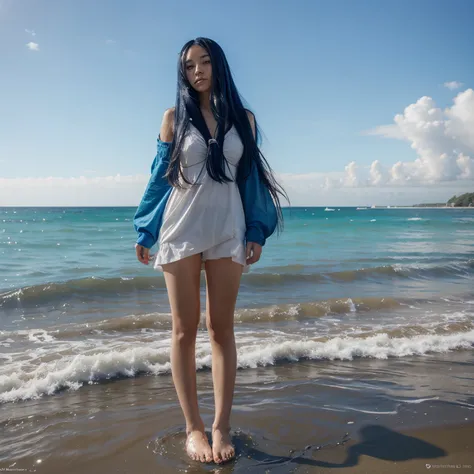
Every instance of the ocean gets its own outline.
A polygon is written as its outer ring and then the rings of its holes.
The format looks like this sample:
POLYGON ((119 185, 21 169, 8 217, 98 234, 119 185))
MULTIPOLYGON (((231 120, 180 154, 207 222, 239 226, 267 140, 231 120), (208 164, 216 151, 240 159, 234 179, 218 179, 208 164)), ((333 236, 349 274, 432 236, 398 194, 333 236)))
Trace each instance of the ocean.
MULTIPOLYGON (((473 400, 474 288, 474 209, 323 208, 301 207, 284 210, 285 230, 266 241, 261 258, 242 279, 234 317, 239 369, 234 409, 244 431, 235 434, 237 442, 255 428, 254 439, 267 429, 257 430, 256 414, 262 409, 278 413, 278 403, 283 403, 304 420, 304 407, 326 407, 325 414, 396 417, 420 403, 444 403, 456 409, 453 419, 472 419, 473 400), (440 367, 449 368, 450 374, 439 374, 440 367)), ((31 463, 59 462, 57 448, 61 446, 62 460, 96 459, 135 439, 138 420, 144 427, 154 415, 167 422, 150 424, 148 433, 139 441, 160 459, 161 472, 177 472, 190 466, 180 450, 162 447, 164 440, 173 440, 182 423, 170 376, 171 318, 163 274, 136 261, 133 222, 134 208, 18 208, 0 208, 0 425, 8 442, 0 443, 0 463, 13 459, 31 463), (120 426, 127 431, 113 440, 112 434, 120 426), (101 450, 94 444, 102 436, 101 450)), ((200 399, 210 421, 212 408, 211 351, 204 320, 204 277, 202 273, 202 316, 196 347, 197 368, 203 384, 200 399)), ((249 462, 248 449, 242 440, 240 463, 249 462)), ((328 433, 337 433, 337 421, 327 418, 328 433)))

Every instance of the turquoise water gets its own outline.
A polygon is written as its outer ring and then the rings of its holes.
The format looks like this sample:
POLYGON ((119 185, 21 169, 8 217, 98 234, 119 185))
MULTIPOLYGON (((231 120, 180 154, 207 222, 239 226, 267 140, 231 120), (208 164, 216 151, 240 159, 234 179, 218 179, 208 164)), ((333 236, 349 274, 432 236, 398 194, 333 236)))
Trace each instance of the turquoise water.
MULTIPOLYGON (((402 281, 404 276, 439 279, 453 279, 471 274, 474 245, 474 210, 430 209, 373 209, 337 208, 333 211, 327 211, 323 208, 285 208, 285 230, 280 236, 272 235, 264 248, 261 260, 251 268, 251 274, 242 280, 255 281, 256 275, 280 275, 280 281, 302 285, 309 280, 316 282, 366 280, 389 285, 399 276, 402 281)), ((136 278, 163 279, 157 271, 142 265, 136 260, 134 247, 135 235, 132 225, 134 208, 0 208, 0 292, 48 284, 86 285, 89 291, 95 292, 93 279, 111 280, 136 278)), ((108 287, 107 283, 96 283, 97 294, 108 287)))
MULTIPOLYGON (((411 263, 434 268, 442 268, 449 273, 449 264, 467 264, 474 252, 474 210, 430 209, 375 209, 335 208, 331 213, 322 208, 294 208, 285 210, 285 231, 277 239, 276 234, 269 239, 260 261, 252 267, 251 273, 292 273, 309 275, 349 271, 393 265, 411 263)), ((49 283, 91 278, 111 278, 147 276, 160 278, 156 271, 145 267, 136 260, 134 247, 135 237, 132 220, 135 208, 0 208, 0 288, 6 290, 49 283)))
MULTIPOLYGON (((240 368, 271 365, 280 360, 368 357, 384 358, 458 349, 471 349, 474 342, 474 209, 399 209, 309 208, 284 209, 285 227, 283 234, 268 239, 261 258, 242 279, 235 316, 240 368)), ((79 388, 81 384, 115 376, 135 376, 141 371, 159 374, 169 372, 169 342, 171 335, 171 317, 163 274, 137 262, 134 245, 136 237, 132 221, 135 208, 0 208, 0 360, 0 402, 51 393, 63 386, 79 388)), ((210 346, 202 324, 197 343, 198 367, 208 367, 210 346)), ((205 295, 202 283, 201 304, 204 312, 205 295)))

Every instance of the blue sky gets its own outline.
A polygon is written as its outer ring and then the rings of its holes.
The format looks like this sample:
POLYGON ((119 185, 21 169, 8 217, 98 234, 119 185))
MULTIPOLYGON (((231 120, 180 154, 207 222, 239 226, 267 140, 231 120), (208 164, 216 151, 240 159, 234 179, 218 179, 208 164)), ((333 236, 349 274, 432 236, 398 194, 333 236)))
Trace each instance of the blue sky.
MULTIPOLYGON (((63 201, 60 180, 84 176, 85 182, 77 193, 77 204, 137 204, 155 151, 155 142, 164 110, 174 104, 177 54, 186 40, 205 35, 219 42, 226 53, 238 87, 262 127, 266 157, 296 199, 295 204, 323 204, 336 196, 356 194, 370 201, 404 197, 443 200, 453 189, 472 190, 473 136, 469 133, 471 98, 469 91, 474 87, 474 64, 472 58, 474 3, 468 0, 366 1, 251 1, 225 2, 216 0, 163 2, 159 1, 0 0, 0 105, 0 178, 8 191, 25 194, 22 199, 0 192, 0 204, 33 204, 38 200, 50 204, 74 204, 73 197, 63 201), (398 132, 393 129, 394 116, 427 95, 439 110, 453 107, 456 96, 462 94, 456 126, 465 135, 462 143, 447 147, 453 162, 465 163, 456 173, 437 170, 429 180, 422 179, 429 164, 415 172, 410 163, 425 153, 416 135, 402 126, 398 132), (129 178, 108 191, 99 191, 99 180, 118 175, 129 178), (387 176, 368 185, 365 175, 375 160, 387 176), (404 161, 404 176, 412 179, 395 182, 393 164, 404 161), (392 198, 385 197, 388 184, 393 191, 392 198), (44 178, 57 177, 46 186, 44 178), (347 172, 344 168, 351 162, 356 164, 347 172), (302 177, 308 186, 301 192, 302 177), (376 128, 388 124, 392 130, 376 128)), ((433 161, 447 150, 430 147, 433 161)))

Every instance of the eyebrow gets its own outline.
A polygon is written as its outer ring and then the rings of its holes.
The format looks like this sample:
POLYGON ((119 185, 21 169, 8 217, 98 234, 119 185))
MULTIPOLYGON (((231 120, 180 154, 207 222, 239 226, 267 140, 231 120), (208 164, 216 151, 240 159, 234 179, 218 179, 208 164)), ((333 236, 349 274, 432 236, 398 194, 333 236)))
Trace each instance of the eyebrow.
MULTIPOLYGON (((209 54, 205 53, 207 54, 204 54, 199 58, 202 59, 206 57, 209 57, 209 54)), ((190 59, 186 61, 185 60, 185 64, 187 64, 193 61, 190 59)))

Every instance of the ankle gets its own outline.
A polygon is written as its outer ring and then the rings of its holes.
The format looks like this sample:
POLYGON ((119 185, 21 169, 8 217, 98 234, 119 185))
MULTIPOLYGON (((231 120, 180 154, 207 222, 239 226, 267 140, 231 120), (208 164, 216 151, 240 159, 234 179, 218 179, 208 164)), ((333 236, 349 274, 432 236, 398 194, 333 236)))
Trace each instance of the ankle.
POLYGON ((218 431, 229 433, 231 428, 229 424, 228 423, 224 424, 220 423, 214 423, 212 426, 212 430, 213 432, 217 430, 220 430, 218 431))
POLYGON ((204 423, 201 422, 201 423, 198 422, 193 424, 188 424, 186 427, 186 434, 188 435, 192 432, 197 431, 201 432, 205 432, 205 428, 204 423))

